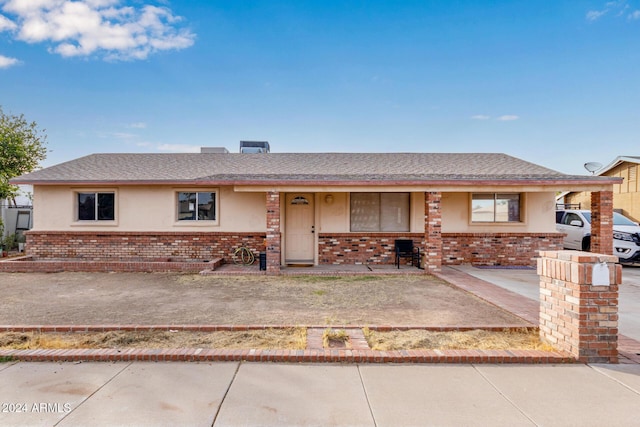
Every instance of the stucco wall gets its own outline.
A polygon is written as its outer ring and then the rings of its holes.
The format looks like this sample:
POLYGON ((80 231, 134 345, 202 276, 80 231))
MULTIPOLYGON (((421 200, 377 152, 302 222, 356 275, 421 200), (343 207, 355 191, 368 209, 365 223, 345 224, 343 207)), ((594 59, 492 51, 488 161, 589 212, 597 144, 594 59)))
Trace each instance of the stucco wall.
POLYGON ((555 232, 555 197, 553 192, 543 192, 539 193, 526 193, 523 205, 523 222, 519 223, 498 224, 488 223, 470 223, 470 193, 444 193, 442 199, 442 233, 463 233, 467 232, 476 233, 496 232, 505 233, 521 233, 525 232, 540 233, 555 232))
MULTIPOLYGON (((234 192, 232 187, 216 187, 219 191, 219 225, 194 222, 176 222, 176 192, 196 189, 165 186, 136 186, 97 188, 72 188, 60 186, 36 187, 34 189, 34 230, 67 231, 177 231, 262 232, 266 231, 265 193, 234 192), (74 222, 75 208, 75 194, 79 191, 116 191, 116 222, 74 222)), ((524 222, 516 224, 471 224, 469 212, 470 202, 468 193, 444 193, 442 199, 442 233, 470 232, 474 233, 493 232, 519 233, 526 232, 542 233, 555 231, 553 212, 555 208, 553 192, 526 193, 524 203, 524 222)), ((317 193, 316 199, 317 205, 316 229, 322 233, 345 233, 350 231, 349 212, 349 194, 344 192, 317 193), (330 194, 332 198, 328 203, 326 196, 330 194)), ((424 192, 411 192, 410 233, 424 233, 424 192)))
POLYGON ((231 187, 216 187, 219 191, 219 219, 218 226, 204 222, 188 221, 176 222, 176 192, 194 190, 194 188, 183 188, 164 186, 153 187, 145 186, 107 187, 103 188, 89 187, 75 188, 51 186, 43 187, 35 186, 34 191, 34 230, 77 231, 191 231, 249 232, 266 231, 265 207, 266 201, 264 193, 235 193, 231 187), (116 191, 116 221, 78 222, 74 220, 75 210, 75 194, 79 191, 116 191))

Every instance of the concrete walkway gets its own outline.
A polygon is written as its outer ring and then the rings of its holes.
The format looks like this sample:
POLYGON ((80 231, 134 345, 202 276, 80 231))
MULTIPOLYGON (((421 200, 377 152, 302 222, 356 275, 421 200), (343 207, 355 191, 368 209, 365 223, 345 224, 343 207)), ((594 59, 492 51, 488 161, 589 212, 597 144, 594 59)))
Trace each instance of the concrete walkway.
POLYGON ((636 426, 640 417, 640 365, 391 365, 278 364, 229 362, 211 363, 138 363, 14 363, 0 364, 0 425, 91 426, 179 426, 532 426, 636 426))

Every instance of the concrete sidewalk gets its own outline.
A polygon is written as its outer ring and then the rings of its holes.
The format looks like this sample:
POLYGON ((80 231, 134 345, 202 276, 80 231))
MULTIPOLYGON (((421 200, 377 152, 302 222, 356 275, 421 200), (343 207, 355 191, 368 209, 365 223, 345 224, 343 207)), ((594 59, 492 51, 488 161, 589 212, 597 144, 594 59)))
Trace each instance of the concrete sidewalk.
POLYGON ((640 418, 640 365, 385 365, 282 364, 264 363, 138 363, 14 363, 0 364, 0 425, 97 426, 178 426, 454 426, 606 426, 635 426, 640 418))

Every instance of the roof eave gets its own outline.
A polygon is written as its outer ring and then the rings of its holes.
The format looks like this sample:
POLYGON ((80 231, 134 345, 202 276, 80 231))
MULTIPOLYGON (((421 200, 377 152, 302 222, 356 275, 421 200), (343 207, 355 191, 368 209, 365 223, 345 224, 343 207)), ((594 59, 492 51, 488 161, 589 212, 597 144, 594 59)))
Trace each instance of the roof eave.
POLYGON ((600 176, 599 177, 567 178, 485 179, 471 179, 467 178, 455 179, 435 179, 413 180, 380 179, 370 180, 359 179, 345 180, 330 180, 270 179, 266 180, 254 179, 249 180, 233 179, 157 180, 26 180, 16 179, 9 181, 13 184, 50 186, 129 186, 152 185, 194 186, 209 185, 240 185, 267 186, 282 185, 315 186, 324 185, 347 186, 360 186, 364 185, 373 186, 440 186, 445 185, 449 186, 462 185, 512 186, 519 185, 554 186, 591 186, 621 184, 623 179, 619 177, 610 177, 600 176))

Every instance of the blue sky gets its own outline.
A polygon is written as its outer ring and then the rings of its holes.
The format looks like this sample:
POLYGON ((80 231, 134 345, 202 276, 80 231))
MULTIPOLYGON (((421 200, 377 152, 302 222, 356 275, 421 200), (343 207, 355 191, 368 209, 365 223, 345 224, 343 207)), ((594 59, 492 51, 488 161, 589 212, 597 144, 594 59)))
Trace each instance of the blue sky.
POLYGON ((218 1, 84 0, 0 0, 0 104, 6 113, 22 114, 47 130, 49 153, 46 166, 96 152, 171 152, 198 151, 200 146, 225 146, 235 153, 240 140, 269 140, 274 152, 502 152, 570 174, 587 174, 582 165, 590 160, 606 164, 619 155, 640 155, 640 1, 423 1, 243 0, 218 1))

